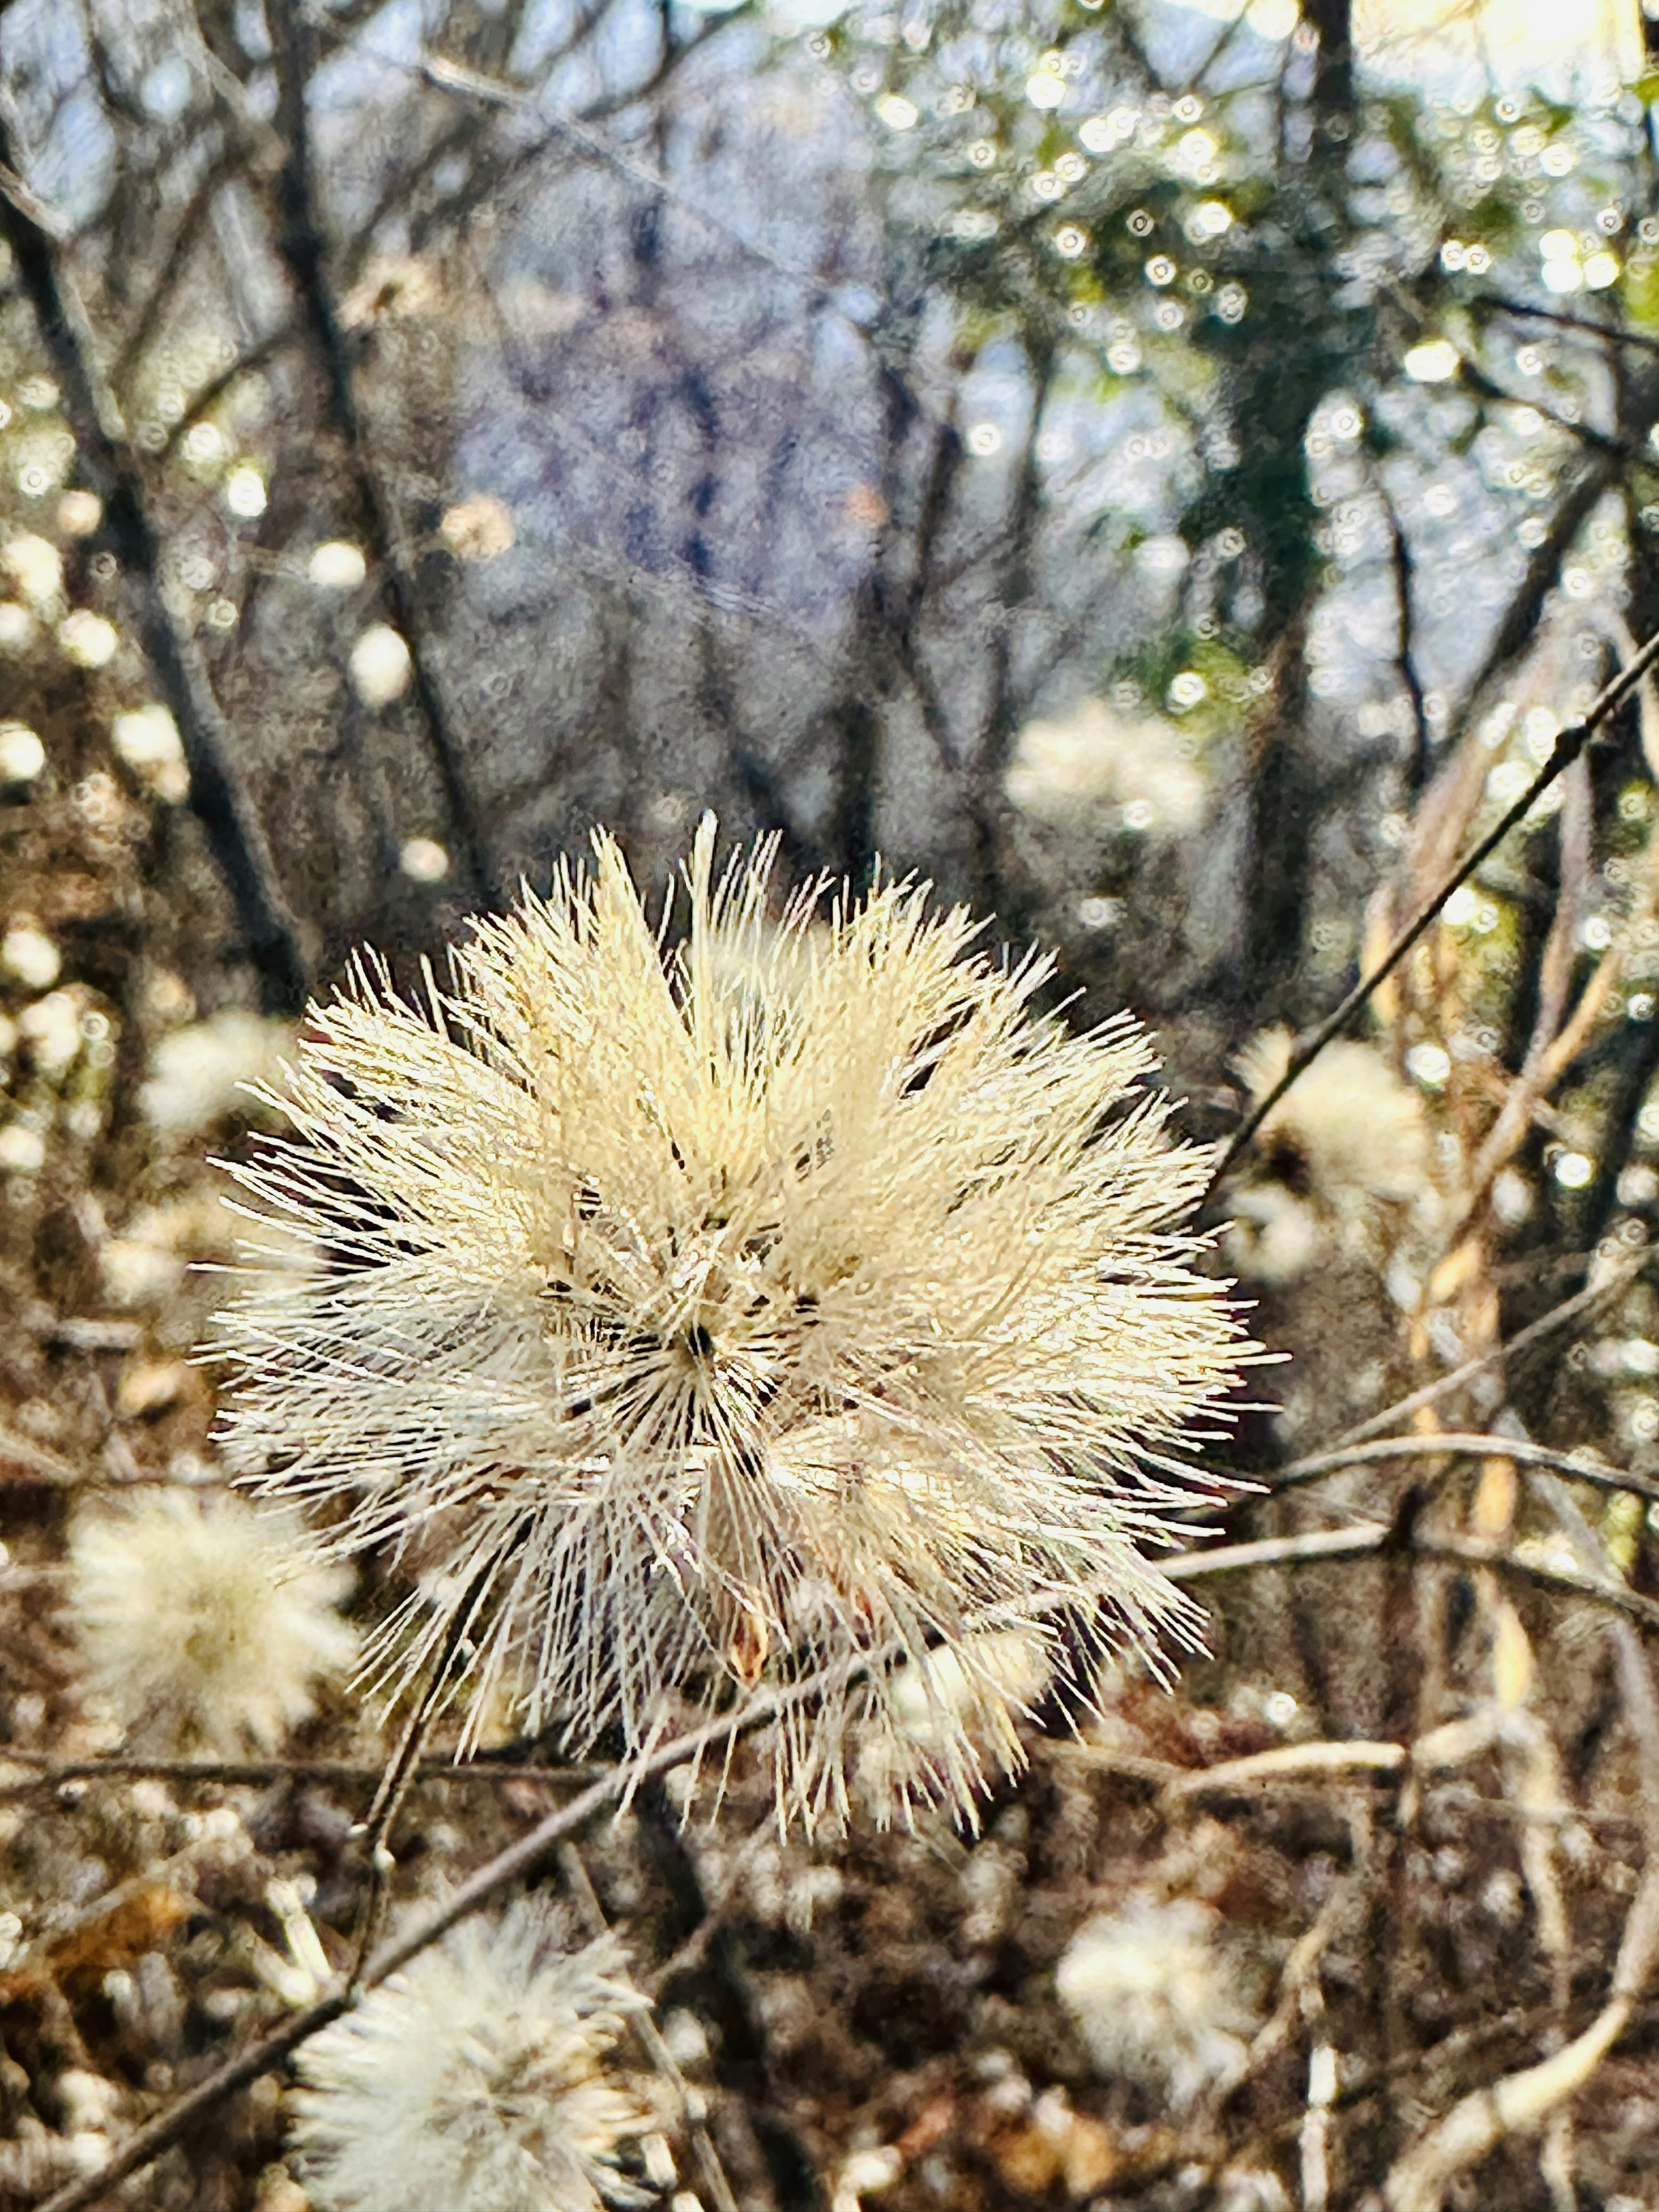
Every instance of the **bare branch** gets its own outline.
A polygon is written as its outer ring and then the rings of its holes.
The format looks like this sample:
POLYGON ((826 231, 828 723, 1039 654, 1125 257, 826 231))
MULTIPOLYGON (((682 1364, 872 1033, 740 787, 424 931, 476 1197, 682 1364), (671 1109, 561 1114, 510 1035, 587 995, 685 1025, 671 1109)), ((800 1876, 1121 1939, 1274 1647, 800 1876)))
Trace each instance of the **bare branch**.
POLYGON ((1608 1466, 1605 1462, 1494 1434, 1461 1431, 1382 1440, 1344 1446, 1297 1460, 1273 1474, 1267 1486, 1274 1494, 1354 1467, 1389 1462, 1402 1458, 1464 1457, 1503 1458, 1559 1472, 1608 1491, 1626 1492, 1659 1502, 1659 1480, 1608 1466))
POLYGON ((1408 1764, 1408 1747, 1396 1742, 1356 1740, 1285 1745, 1183 1774, 1170 1784, 1166 1794, 1174 1798, 1232 1790, 1259 1782, 1357 1772, 1398 1772, 1408 1764))
MULTIPOLYGON (((0 1743, 0 1766, 35 1766, 40 1770, 25 1781, 0 1786, 0 1802, 11 1802, 73 1784, 122 1779, 155 1778, 191 1784, 265 1786, 284 1781, 311 1781, 376 1786, 384 1781, 385 1764, 337 1759, 270 1759, 240 1761, 218 1761, 113 1754, 65 1762, 33 1748, 0 1743)), ((590 1764, 553 1766, 489 1759, 453 1761, 434 1759, 419 1763, 412 1778, 418 1781, 497 1785, 513 1781, 567 1784, 592 1782, 599 1770, 590 1764)))
POLYGON ((487 895, 495 889, 483 828, 440 688, 401 519, 382 478, 357 399, 351 354, 328 277, 324 239, 313 187, 307 93, 312 39, 294 9, 277 8, 270 19, 278 82, 278 123, 284 140, 284 158, 276 188, 281 214, 277 244, 306 314, 318 336, 327 368, 331 413, 352 469, 397 627, 409 651, 414 693, 426 728, 462 867, 476 894, 487 895))
POLYGON ((1555 1306, 1510 1339, 1417 1389, 1340 1436, 1330 1449, 1345 1449, 1380 1435, 1467 1385, 1478 1376, 1522 1354, 1561 1329, 1585 1317, 1601 1304, 1627 1287, 1653 1263, 1654 1253, 1645 1250, 1627 1263, 1611 1267, 1580 1291, 1555 1306))
MULTIPOLYGON (((1380 1554, 1401 1540, 1395 1529, 1380 1522, 1364 1522, 1346 1528, 1309 1531, 1294 1535, 1191 1552, 1159 1564, 1159 1571, 1170 1580, 1185 1583, 1265 1567, 1332 1564, 1380 1554)), ((1578 1596, 1625 1614, 1650 1628, 1659 1629, 1659 1602, 1608 1578, 1551 1565, 1471 1540, 1449 1535, 1413 1535, 1407 1540, 1416 1555, 1463 1566, 1483 1568, 1562 1594, 1578 1596)))
POLYGON ((1413 647, 1413 615, 1414 560, 1396 506, 1379 478, 1377 487, 1387 517, 1390 538, 1391 565, 1396 605, 1396 641, 1395 665, 1406 690, 1413 717, 1413 748, 1408 776, 1408 787, 1414 794, 1420 793, 1428 777, 1430 737, 1424 690, 1413 647))
MULTIPOLYGON (((672 2090, 689 2135, 712 2212, 738 2212, 737 2201, 707 2126, 694 2104, 687 2083, 652 2011, 647 2010, 629 2014, 629 2026, 648 2061, 672 2090)), ((591 1936, 601 1936, 610 1927, 579 1846, 573 1841, 559 1844, 556 1854, 561 1873, 591 1936)))
MULTIPOLYGON (((60 255, 55 226, 34 196, 14 179, 0 179, 0 234, 6 239, 57 371, 83 465, 103 499, 108 532, 139 594, 139 634, 161 694, 178 726, 190 774, 189 799, 231 893, 250 957, 261 973, 271 1010, 298 1012, 307 995, 308 966, 299 928, 279 887, 264 834, 234 762, 229 733, 195 639, 175 618, 162 587, 161 540, 149 508, 144 484, 118 409, 102 376, 83 309, 60 255)), ((10 173, 14 161, 10 118, 0 106, 0 167, 10 173)))
POLYGON ((170 307, 179 282, 202 239, 204 224, 218 191, 245 160, 249 149, 234 136, 210 165, 179 216, 155 277, 109 371, 109 381, 115 392, 125 392, 129 378, 143 356, 170 307))
POLYGON ((156 458, 163 461, 170 458, 191 428, 237 380, 261 368, 285 346, 301 342, 304 334, 298 319, 281 325, 240 352, 191 396, 177 422, 171 427, 156 458))
POLYGON ((1621 328, 1558 309, 1549 309, 1512 300, 1503 295, 1490 294, 1479 295, 1472 304, 1477 308, 1491 308, 1516 319, 1539 322, 1593 336, 1616 345, 1632 348, 1659 355, 1659 339, 1648 332, 1628 328, 1621 328))

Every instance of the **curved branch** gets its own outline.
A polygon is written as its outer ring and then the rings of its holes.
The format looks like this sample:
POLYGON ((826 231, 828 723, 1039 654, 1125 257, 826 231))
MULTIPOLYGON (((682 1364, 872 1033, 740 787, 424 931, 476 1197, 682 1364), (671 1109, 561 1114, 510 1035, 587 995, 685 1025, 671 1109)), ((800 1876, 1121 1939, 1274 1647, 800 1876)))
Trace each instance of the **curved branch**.
POLYGON ((1442 1434, 1384 1439, 1340 1447, 1293 1462, 1268 1479, 1265 1486, 1274 1494, 1354 1467, 1386 1462, 1397 1458, 1445 1456, 1502 1458, 1565 1474, 1606 1490, 1627 1492, 1659 1503, 1659 1480, 1523 1441, 1486 1433, 1449 1432, 1442 1434))

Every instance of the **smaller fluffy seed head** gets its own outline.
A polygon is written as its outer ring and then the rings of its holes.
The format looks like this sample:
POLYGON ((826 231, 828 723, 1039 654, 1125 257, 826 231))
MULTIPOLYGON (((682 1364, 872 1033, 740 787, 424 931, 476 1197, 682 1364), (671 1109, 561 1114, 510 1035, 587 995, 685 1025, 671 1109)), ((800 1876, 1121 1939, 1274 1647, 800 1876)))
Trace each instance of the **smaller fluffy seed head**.
MULTIPOLYGON (((1362 1042, 1339 1039, 1328 1044, 1267 1117, 1257 1138, 1258 1154, 1270 1160, 1280 1154, 1288 1170, 1328 1207, 1339 1211, 1358 1200, 1400 1203, 1417 1199, 1431 1179, 1428 1133, 1420 1093, 1398 1076, 1376 1048, 1362 1042)), ((1237 1068, 1254 1098, 1264 1097, 1289 1066, 1293 1041, 1286 1030, 1276 1029, 1259 1034, 1238 1055, 1237 1068)))
POLYGON ((612 1937, 572 1955, 558 1949, 555 1917, 543 1898, 521 1898, 497 1921, 470 1919, 305 2046, 298 2056, 294 2138, 313 2201, 331 2212, 408 2212, 416 2205, 453 2212, 600 2212, 601 2205, 641 2206, 649 2197, 617 2169, 620 2146, 654 2125, 637 2099, 605 2075, 605 2059, 640 2000, 625 1984, 623 1953, 612 1937))
POLYGON ((1250 2021, 1235 1972, 1217 1943, 1220 1916, 1193 1899, 1160 1905, 1140 1898, 1120 1912, 1096 1917, 1079 1928, 1062 1957, 1056 1977, 1059 1994, 1102 2074, 1126 2078, 1166 2098, 1179 2111, 1228 2076, 1243 2058, 1250 2021))
POLYGON ((79 1516, 71 1538, 70 1609, 86 1661, 88 1686, 125 1726, 129 1748, 170 1753, 197 1751, 231 1759, 246 1751, 275 1752, 289 1729, 312 1715, 318 1679, 349 1671, 358 1652, 356 1633, 336 1609, 352 1587, 351 1570, 312 1555, 289 1516, 262 1514, 239 1497, 169 1490, 155 1492, 79 1516))
MULTIPOLYGON (((1172 1540, 1169 1509, 1188 1501, 1185 1437, 1237 1377, 1240 1324, 1179 1224, 1208 1181, 1209 1154, 1169 1140, 1146 1036, 1126 1017, 1083 1036, 1033 1010, 1049 964, 987 957, 965 914, 930 912, 924 889, 883 882, 859 900, 812 886, 774 921, 766 911, 771 847, 717 870, 711 821, 690 858, 683 941, 652 923, 613 842, 457 953, 452 988, 411 1006, 373 968, 313 1022, 277 1104, 294 1131, 240 1173, 269 1236, 329 1255, 309 1275, 256 1281, 223 1321, 240 1375, 226 1449, 268 1491, 334 1507, 333 1541, 417 1552, 437 1601, 416 1599, 381 1645, 389 1682, 414 1680, 464 1611, 475 1682, 519 1681, 527 1729, 558 1723, 578 1750, 613 1729, 631 1753, 653 1739, 683 1696, 711 1705, 881 1654, 870 1675, 777 1730, 781 1807, 845 1811, 848 1745, 902 1729, 900 1679, 982 1630, 1010 1631, 1058 1650, 1195 1638, 1198 1611, 1145 1560, 1139 1543, 1172 1540)), ((962 1726, 924 1788, 969 1812, 979 1759, 962 1726)), ((965 1662, 1008 1723, 1019 1705, 965 1662)))

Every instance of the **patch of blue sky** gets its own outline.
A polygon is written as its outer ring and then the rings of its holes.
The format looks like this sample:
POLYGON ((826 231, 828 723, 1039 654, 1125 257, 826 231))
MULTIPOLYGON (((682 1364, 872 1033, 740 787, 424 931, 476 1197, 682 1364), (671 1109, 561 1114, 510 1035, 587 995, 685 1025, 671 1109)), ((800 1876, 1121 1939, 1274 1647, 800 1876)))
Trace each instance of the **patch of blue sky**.
POLYGON ((106 206, 113 183, 116 146, 94 85, 83 82, 59 105, 50 128, 30 165, 30 183, 61 222, 72 229, 94 222, 106 206))
POLYGON ((310 80, 309 98, 313 110, 320 115, 371 106, 406 87, 410 70, 421 58, 425 40, 424 12, 420 0, 389 0, 331 52, 324 52, 310 80))

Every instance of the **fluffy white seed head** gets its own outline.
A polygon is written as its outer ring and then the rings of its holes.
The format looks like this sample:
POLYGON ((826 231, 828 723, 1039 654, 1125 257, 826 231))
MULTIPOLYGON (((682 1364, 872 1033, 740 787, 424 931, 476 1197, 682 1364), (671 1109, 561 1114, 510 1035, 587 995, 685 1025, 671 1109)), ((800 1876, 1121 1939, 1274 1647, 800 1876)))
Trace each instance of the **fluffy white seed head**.
POLYGON ((238 1497, 168 1490, 153 1492, 107 1510, 83 1511, 72 1531, 70 1610, 86 1661, 88 1686, 123 1724, 130 1748, 170 1753, 199 1751, 231 1759, 248 1750, 276 1751, 288 1730, 312 1715, 319 1679, 347 1672, 357 1656, 356 1633, 336 1609, 354 1582, 350 1569, 311 1554, 289 1516, 263 1514, 238 1497))
POLYGON ((139 1111, 165 1138, 194 1139, 227 1116, 238 1114, 245 1117, 252 1110, 248 1089, 278 1074, 293 1039, 292 1026, 241 1009, 226 1008, 160 1039, 138 1095, 139 1111))
MULTIPOLYGON (((1331 1248, 1380 1260, 1403 1229, 1431 1224, 1437 1203, 1430 1133, 1420 1092, 1401 1079, 1379 1051, 1369 1043, 1341 1039, 1328 1046, 1264 1121, 1251 1159, 1257 1174, 1243 1179, 1231 1197, 1236 1218, 1225 1249, 1240 1268, 1265 1283, 1285 1284, 1304 1275, 1331 1248)), ((1234 1063, 1254 1099, 1264 1097, 1288 1067, 1292 1042, 1288 1030, 1275 1028, 1254 1038, 1234 1063)))
MULTIPOLYGON (((1264 1121, 1257 1142, 1258 1152, 1271 1154, 1276 1146, 1292 1154, 1308 1182, 1328 1206, 1337 1206, 1354 1194, 1372 1200, 1405 1203, 1415 1198, 1431 1179, 1428 1136, 1420 1093, 1401 1079, 1379 1051, 1365 1042, 1339 1039, 1327 1047, 1264 1121)), ((1254 1098, 1262 1098, 1288 1068, 1293 1040, 1287 1030, 1277 1029, 1258 1035, 1239 1055, 1237 1067, 1254 1098)))
POLYGON ((1182 2110, 1231 2074, 1243 2058, 1251 2015, 1238 1985, 1238 1975, 1218 1946, 1219 1915, 1195 1900, 1182 1899, 1160 1905, 1141 1898, 1121 1911, 1090 1919, 1074 1936, 1056 1972, 1059 1994, 1101 2072, 1135 2081, 1182 2110))
MULTIPOLYGON (((884 883, 857 901, 815 887, 768 919, 769 844, 716 875, 712 821, 694 847, 683 942, 653 927, 613 842, 456 954, 451 988, 410 1006, 367 963, 350 993, 319 1010, 279 1095, 294 1133, 238 1173, 257 1201, 268 1249, 286 1236, 332 1255, 327 1268, 251 1285, 222 1322, 240 1375, 225 1436, 232 1461, 279 1496, 327 1502, 336 1543, 413 1549, 426 1581, 380 1645, 394 1683, 422 1668, 464 1610, 474 1680, 518 1680, 527 1726, 559 1723, 579 1747, 613 1728, 636 1750, 680 1693, 712 1702, 878 1652, 873 1674, 777 1731, 781 1803, 843 1808, 847 1726, 895 1731, 904 1670, 987 1628, 1074 1647, 1192 1637, 1197 1613, 1139 1553, 1189 1494, 1183 1439, 1236 1377, 1240 1324, 1177 1225, 1206 1183, 1209 1155, 1169 1141, 1146 1038, 1127 1017, 1080 1036, 1031 1010, 1048 963, 1001 964, 974 951, 966 915, 929 913, 924 890, 884 883)), ((932 1762, 935 1796, 965 1802, 978 1760, 964 1729, 956 1757, 932 1762)))
POLYGON ((544 1899, 522 1898, 498 1921, 469 1920, 301 2050, 294 2136, 312 2200, 326 2212, 405 2212, 422 2205, 452 2212, 600 2212, 601 2205, 640 2206, 649 2196, 617 2170, 618 2147, 653 2124, 633 2094, 605 2076, 605 2059, 639 2000, 624 1983, 622 1949, 609 1937, 574 1955, 558 1949, 555 1921, 544 1899))

